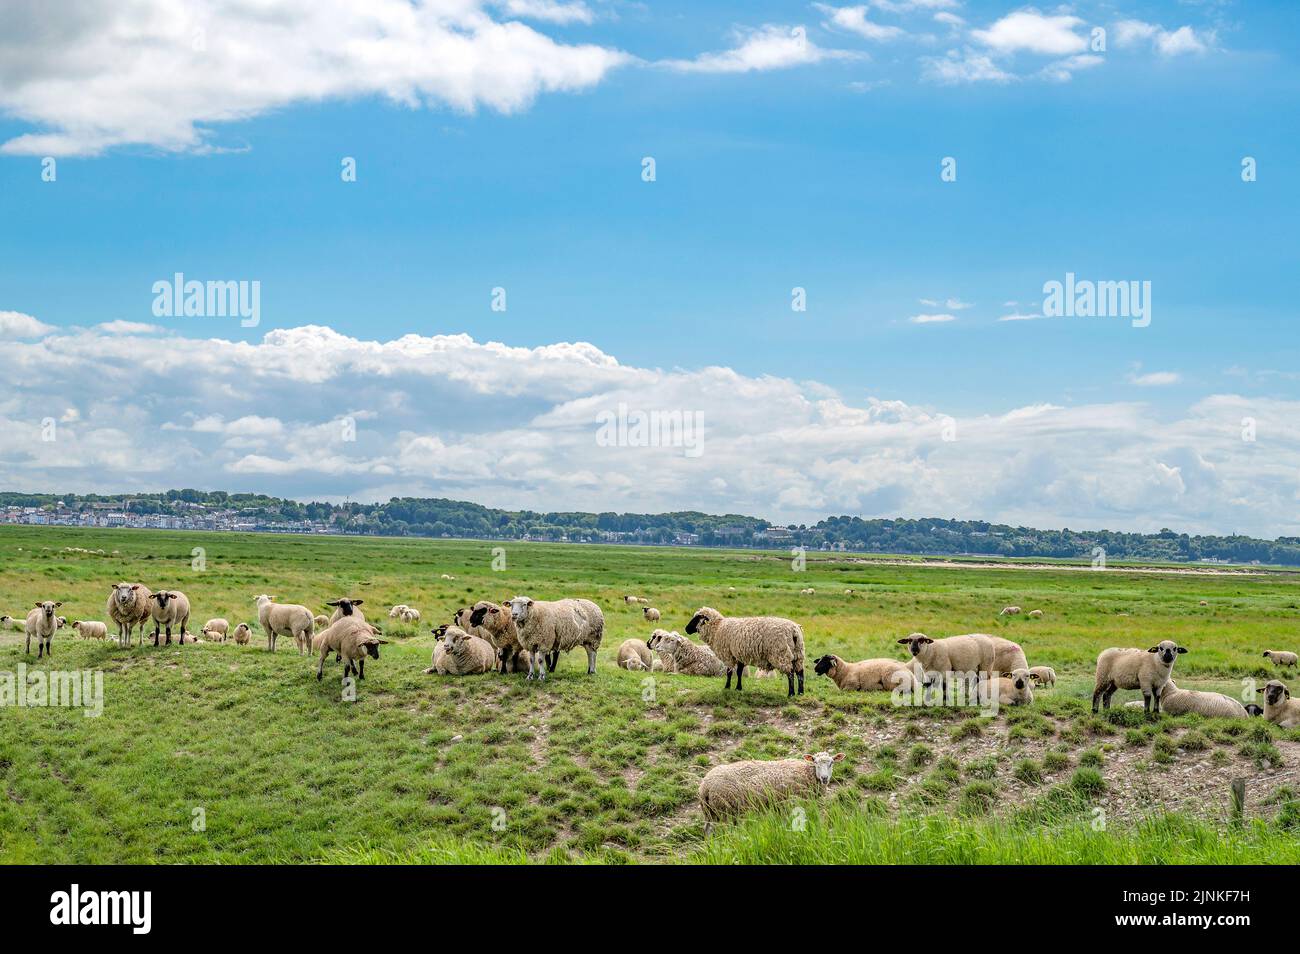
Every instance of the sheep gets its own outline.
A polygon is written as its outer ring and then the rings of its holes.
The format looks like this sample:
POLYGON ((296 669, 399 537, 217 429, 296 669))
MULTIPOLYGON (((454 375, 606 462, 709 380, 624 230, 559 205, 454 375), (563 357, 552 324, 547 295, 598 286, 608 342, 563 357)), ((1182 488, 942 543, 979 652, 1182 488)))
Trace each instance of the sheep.
MULTIPOLYGON (((648 648, 657 654, 651 669, 658 668, 665 672, 676 672, 674 657, 663 642, 663 638, 670 634, 666 631, 656 628, 647 641, 648 648)), ((721 674, 721 672, 715 673, 710 672, 709 675, 721 674)), ((692 642, 690 646, 696 646, 692 642)), ((670 635, 679 636, 674 633, 670 635)), ((697 647, 706 649, 708 647, 697 647)), ((712 658, 716 660, 716 655, 712 658)))
POLYGON ((714 823, 726 817, 754 809, 767 807, 784 800, 806 795, 829 786, 834 763, 844 760, 843 752, 833 755, 824 751, 801 758, 770 761, 748 760, 715 766, 704 777, 696 794, 704 817, 706 835, 711 831, 714 823))
POLYGON ((421 614, 419 610, 407 606, 400 615, 401 621, 408 624, 415 623, 419 623, 421 619, 421 614))
POLYGON ((1263 656, 1270 659, 1276 664, 1280 666, 1295 666, 1300 661, 1300 657, 1295 652, 1285 651, 1270 650, 1264 652, 1263 656))
POLYGON ((1271 680, 1263 687, 1264 699, 1263 718, 1283 728, 1294 728, 1300 725, 1300 700, 1292 700, 1289 690, 1285 684, 1278 680, 1271 680))
POLYGON ((1039 619, 1043 617, 1043 611, 1040 609, 1035 609, 1030 611, 1027 615, 1028 618, 1035 619, 1039 619))
POLYGON ((1000 611, 999 616, 1013 615, 1017 615, 1021 613, 1021 607, 1012 605, 1013 606, 1006 606, 1000 611))
POLYGON ((622 598, 624 598, 625 604, 631 605, 638 603, 638 597, 631 595, 626 595, 622 598))
POLYGON ((649 670, 653 663, 653 656, 645 641, 633 638, 625 640, 619 647, 617 654, 617 667, 632 670, 649 670))
POLYGON ((434 665, 439 673, 451 675, 465 675, 485 673, 495 669, 498 661, 496 650, 489 641, 466 632, 458 627, 452 626, 446 629, 444 639, 445 654, 441 667, 434 665))
POLYGON ((560 652, 565 652, 580 646, 585 647, 588 658, 588 674, 595 674, 596 652, 603 638, 604 622, 603 613, 593 601, 579 598, 568 598, 555 601, 537 601, 525 596, 516 596, 509 601, 511 615, 517 627, 521 646, 530 652, 534 665, 530 669, 528 678, 544 679, 547 669, 553 671, 560 652), (546 652, 555 654, 549 665, 545 657, 546 652))
POLYGON ((455 580, 455 576, 445 573, 441 574, 441 579, 451 581, 455 580))
POLYGON ((322 614, 318 614, 313 617, 313 626, 314 632, 318 632, 326 628, 330 622, 329 616, 322 614))
POLYGON ((432 653, 431 666, 423 671, 424 674, 446 674, 445 665, 446 645, 445 638, 446 632, 450 628, 448 624, 443 624, 430 630, 435 639, 435 645, 432 653))
POLYGON ((987 674, 991 680, 1000 673, 1028 667, 1022 648, 1012 641, 979 633, 952 636, 936 640, 918 632, 898 640, 899 644, 906 645, 925 673, 939 673, 945 694, 954 683, 958 674, 987 674))
POLYGON ((899 686, 910 692, 912 685, 912 673, 905 664, 893 659, 875 658, 848 663, 836 654, 826 654, 814 661, 814 672, 819 675, 826 675, 842 690, 892 690, 899 686))
POLYGON ((139 640, 143 642, 146 624, 150 620, 152 604, 150 590, 142 584, 137 583, 133 584, 124 582, 112 586, 106 605, 106 611, 111 621, 117 624, 119 645, 130 645, 132 640, 132 630, 138 627, 139 640))
POLYGON ((800 590, 800 595, 815 595, 815 588, 809 587, 800 590))
MULTIPOLYGON (((1231 697, 1221 693, 1180 689, 1169 679, 1160 695, 1160 710, 1171 716, 1193 713, 1212 718, 1247 718, 1250 714, 1246 706, 1231 697)), ((1143 707, 1145 703, 1135 700, 1125 704, 1126 709, 1143 707)))
MULTIPOLYGON (((531 661, 531 654, 525 654, 519 642, 518 628, 506 604, 499 605, 488 601, 480 601, 470 608, 460 610, 453 619, 454 624, 474 635, 487 639, 497 651, 501 673, 525 671, 511 661, 522 654, 531 661)), ((550 654, 558 661, 558 652, 550 654)))
POLYGON ((364 663, 366 656, 379 659, 379 646, 387 643, 375 635, 373 628, 362 620, 349 616, 329 625, 320 635, 320 653, 317 676, 318 681, 322 679, 325 661, 332 651, 344 661, 343 679, 345 683, 350 675, 355 674, 358 679, 364 679, 364 663))
POLYGON ((387 617, 391 619, 398 619, 403 611, 410 608, 405 604, 395 604, 390 610, 387 617))
POLYGON ((741 690, 744 665, 783 672, 787 676, 788 696, 795 696, 795 681, 797 676, 799 694, 804 692, 804 636, 801 627, 793 621, 778 617, 726 617, 711 607, 700 607, 686 626, 687 635, 698 633, 728 669, 725 688, 730 688, 731 670, 736 670, 737 691, 741 690))
POLYGON ((72 622, 72 628, 77 632, 80 637, 87 639, 95 639, 104 640, 107 636, 107 627, 105 623, 98 621, 81 621, 80 620, 72 622))
POLYGON ((661 618, 661 613, 657 608, 651 607, 645 607, 643 610, 643 618, 648 622, 658 622, 661 618))
POLYGON ((1146 651, 1134 648, 1108 648, 1098 656, 1092 706, 1093 713, 1097 713, 1099 699, 1108 710, 1111 697, 1117 688, 1142 690, 1145 710, 1152 713, 1154 699, 1154 713, 1159 714, 1161 694, 1172 673, 1172 668, 1177 656, 1189 651, 1172 640, 1164 640, 1146 651))
POLYGON ((153 643, 157 647, 164 628, 166 634, 165 645, 170 645, 173 625, 179 627, 178 643, 184 643, 185 630, 190 616, 190 605, 187 597, 182 592, 174 590, 161 590, 150 594, 149 598, 152 603, 151 613, 154 623, 153 643))
POLYGON ((206 622, 201 631, 202 635, 207 639, 218 642, 224 642, 228 636, 229 628, 229 622, 223 618, 214 618, 206 622))
POLYGON ((236 645, 248 645, 251 640, 252 631, 247 623, 240 623, 235 628, 231 636, 236 645))
POLYGON ((268 639, 268 651, 275 652, 277 638, 282 635, 288 635, 292 637, 300 654, 310 653, 312 644, 311 638, 314 626, 314 616, 308 608, 299 604, 278 604, 273 602, 276 597, 262 593, 255 598, 259 622, 268 639))
POLYGON ((1249 717, 1260 717, 1263 715, 1264 711, 1263 707, 1255 703, 1249 703, 1244 706, 1246 712, 1249 717))
POLYGON ((714 677, 726 675, 728 670, 708 646, 694 643, 680 634, 657 629, 652 635, 648 646, 661 654, 664 664, 664 671, 683 675, 706 676, 714 677))
POLYGON ((12 630, 22 632, 25 630, 25 618, 19 619, 7 614, 0 616, 0 629, 12 630))
POLYGON ((364 599, 355 599, 341 598, 333 601, 327 601, 325 605, 335 608, 329 619, 330 626, 344 617, 355 616, 360 622, 366 622, 365 614, 358 607, 364 604, 364 599))
POLYGON ((52 656, 52 639, 57 627, 55 610, 62 605, 62 601, 37 601, 27 615, 25 620, 26 654, 30 655, 30 645, 33 635, 38 639, 38 659, 47 654, 52 656))
POLYGON ((1209 604, 1207 600, 1201 599, 1203 600, 1200 600, 1198 605, 1202 607, 1207 607, 1209 604))
POLYGON ((56 630, 63 628, 68 625, 67 617, 62 616, 58 616, 56 619, 56 630))
POLYGON ((1033 703, 1033 679, 1028 669, 1018 668, 990 681, 988 691, 988 700, 997 697, 998 706, 1028 705, 1033 703))
POLYGON ((1056 675, 1055 670, 1051 667, 1045 666, 1031 667, 1029 671, 1032 677, 1038 685, 1048 687, 1054 687, 1056 680, 1056 675))
POLYGON ((501 672, 506 673, 527 673, 532 667, 532 658, 530 653, 520 650, 512 652, 508 659, 505 655, 507 649, 497 650, 497 656, 501 662, 501 672))

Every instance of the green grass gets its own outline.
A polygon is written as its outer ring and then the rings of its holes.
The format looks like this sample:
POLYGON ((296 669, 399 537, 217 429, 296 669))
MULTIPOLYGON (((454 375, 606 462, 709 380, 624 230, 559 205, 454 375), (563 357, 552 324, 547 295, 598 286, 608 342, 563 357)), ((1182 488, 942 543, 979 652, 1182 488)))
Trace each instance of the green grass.
MULTIPOLYGON (((1123 753, 1149 746, 1179 763, 1205 758, 1200 749, 1216 742, 1215 756, 1271 772, 1296 732, 1146 717, 1120 708, 1094 720, 1089 711, 1092 666, 1099 649, 1174 638, 1192 649, 1178 664, 1179 684, 1238 692, 1240 677, 1271 675, 1256 651, 1266 645, 1300 645, 1300 574, 1206 577, 1043 569, 957 569, 888 565, 843 554, 809 554, 807 573, 793 573, 784 554, 685 549, 506 544, 507 570, 491 569, 493 543, 0 527, 0 611, 20 616, 37 599, 62 599, 68 619, 104 619, 109 585, 124 578, 188 593, 196 631, 209 617, 255 622, 253 596, 263 591, 322 611, 325 599, 362 596, 373 615, 400 601, 423 610, 420 627, 384 626, 392 641, 369 666, 356 702, 342 702, 336 663, 316 682, 314 660, 255 644, 123 648, 56 635, 54 664, 60 669, 95 669, 104 673, 105 711, 97 720, 60 708, 0 708, 0 862, 674 861, 763 854, 763 819, 723 826, 706 842, 694 792, 708 767, 739 758, 782 758, 824 748, 847 753, 823 810, 856 825, 864 857, 920 859, 905 839, 933 829, 991 860, 1034 839, 1000 828, 1017 797, 1056 799, 1075 765, 1074 787, 1089 796, 1113 759, 1080 756, 1109 739, 1123 753), (909 633, 995 632, 1023 642, 1032 662, 1057 668, 1057 688, 1040 692, 1033 707, 984 718, 939 711, 895 711, 884 694, 847 694, 809 672, 807 694, 789 703, 782 679, 747 680, 744 693, 724 692, 721 680, 626 673, 612 665, 620 641, 651 629, 621 601, 624 592, 650 596, 666 628, 681 630, 696 607, 790 616, 803 624, 810 658, 831 651, 851 659, 899 655, 896 640, 909 633), (587 595, 605 608, 607 627, 595 677, 571 653, 544 686, 494 674, 457 679, 422 675, 433 644, 427 630, 470 601, 514 595, 587 595), (998 619, 996 610, 1010 602, 1046 610, 1043 620, 998 619), (1192 728, 1191 746, 1163 743, 1165 725, 1192 728), (923 823, 901 808, 914 797, 926 807, 923 823), (990 758, 993 743, 1010 749, 1010 758, 990 758)), ((1119 858, 1147 857, 1152 828, 1111 828, 1119 858)), ((24 655, 17 633, 0 637, 0 671, 51 666, 24 655)), ((1068 826, 1051 830, 1063 856, 1102 849, 1068 826)), ((1196 835, 1215 821, 1186 818, 1168 822, 1196 835)), ((1234 841, 1216 858, 1207 842, 1205 860, 1236 861, 1234 841)), ((1294 819, 1294 799, 1268 807, 1294 819)), ((780 857, 813 838, 774 846, 780 857)))

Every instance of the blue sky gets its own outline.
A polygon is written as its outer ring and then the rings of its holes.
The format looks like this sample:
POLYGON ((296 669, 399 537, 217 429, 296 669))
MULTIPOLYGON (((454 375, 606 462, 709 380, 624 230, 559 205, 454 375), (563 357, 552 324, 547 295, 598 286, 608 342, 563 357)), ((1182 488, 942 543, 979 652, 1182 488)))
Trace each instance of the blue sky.
MULTIPOLYGON (((257 47, 261 24, 240 23, 236 4, 201 4, 197 27, 159 15, 142 31, 164 45, 135 70, 104 47, 118 16, 107 4, 60 33, 41 28, 39 5, 17 4, 0 42, 0 312, 32 317, 54 336, 25 339, 31 361, 69 353, 69 332, 114 322, 148 323, 142 354, 173 338, 263 343, 268 332, 319 325, 358 343, 459 334, 524 350, 585 341, 625 368, 683 383, 680 405, 723 416, 690 377, 720 366, 750 381, 789 380, 805 401, 898 402, 917 420, 1000 421, 1024 408, 1050 407, 1091 420, 1133 412, 1135 449, 1205 418, 1204 401, 1231 399, 1221 427, 1236 430, 1240 406, 1285 420, 1297 395, 1296 260, 1296 4, 1115 3, 1033 7, 952 0, 894 0, 858 5, 439 0, 411 8, 389 0, 400 24, 410 8, 451 19, 455 32, 484 42, 450 79, 424 67, 443 27, 425 20, 398 50, 376 40, 377 59, 339 66, 338 40, 297 1, 281 5, 302 49, 267 43, 255 83, 227 46, 234 35, 257 47), (1151 282, 1152 323, 1139 329, 1123 318, 998 319, 1039 313, 1044 281, 1079 278, 1151 282), (225 319, 157 319, 150 286, 180 270, 189 278, 260 281, 261 317, 256 329, 225 319), (165 48, 202 30, 199 52, 165 48), (340 181, 343 156, 357 159, 357 182, 340 181), (807 289, 807 311, 790 310, 792 287, 807 289), (56 157, 57 181, 41 181, 43 156, 56 157), (957 181, 940 181, 942 158, 956 159, 957 181), (1242 182, 1242 157, 1257 160, 1257 181, 1242 182), (493 287, 506 288, 507 311, 489 308, 493 287), (644 156, 655 158, 656 181, 641 180, 644 156)), ((918 513, 1141 527, 1164 520, 1195 528, 1279 533, 1296 523, 1294 485, 1258 485, 1261 471, 1287 473, 1295 440, 1257 441, 1235 481, 1207 435, 1186 435, 1164 453, 1111 464, 1156 473, 1154 496, 1081 503, 1078 486, 1022 510, 1022 480, 1055 480, 1080 435, 1049 427, 1059 451, 1013 478, 993 456, 963 462, 1006 488, 998 497, 962 497, 958 464, 943 469, 950 484, 923 494, 913 483, 934 465, 934 450, 860 435, 819 458, 833 474, 910 461, 918 467, 881 484, 828 492, 826 474, 770 484, 683 472, 652 493, 632 492, 594 467, 595 484, 568 489, 519 474, 434 477, 390 464, 417 431, 405 420, 370 457, 372 470, 331 479, 275 468, 258 473, 214 444, 191 448, 210 485, 308 495, 438 492, 505 505, 741 508, 791 519, 893 506, 918 513), (1176 470, 1180 487, 1166 502, 1162 468, 1176 470), (1195 501, 1199 465, 1214 472, 1195 501)), ((156 427, 165 408, 220 419, 276 418, 284 428, 319 426, 326 414, 232 405, 171 389, 178 369, 159 376, 140 413, 156 427)), ((549 391, 457 410, 485 431, 442 420, 430 432, 445 449, 535 423, 558 399, 549 391)), ((172 484, 178 473, 78 472, 39 454, 0 467, 10 484, 172 484)), ((13 396, 14 421, 49 395, 13 396)), ((733 422, 737 454, 752 424, 733 422)), ((1038 433, 1026 459, 1046 452, 1038 433)))

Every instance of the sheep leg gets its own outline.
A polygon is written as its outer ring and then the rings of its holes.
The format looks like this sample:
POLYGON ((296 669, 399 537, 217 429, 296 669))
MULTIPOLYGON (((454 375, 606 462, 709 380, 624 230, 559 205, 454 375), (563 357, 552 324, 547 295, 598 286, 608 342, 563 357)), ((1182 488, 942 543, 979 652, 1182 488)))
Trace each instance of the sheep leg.
POLYGON ((1147 715, 1151 715, 1151 707, 1152 701, 1151 694, 1148 690, 1143 690, 1144 707, 1144 711, 1147 715))
POLYGON ((804 671, 802 668, 797 672, 798 690, 799 695, 804 693, 804 671))
POLYGON ((509 664, 513 652, 508 646, 501 651, 500 671, 503 675, 509 671, 509 664))
POLYGON ((25 655, 30 655, 30 642, 31 634, 27 632, 26 638, 26 642, 25 655))
POLYGON ((788 686, 788 696, 792 698, 795 694, 795 679, 793 670, 787 674, 788 686))
MULTIPOLYGON (((165 628, 165 645, 171 645, 171 627, 169 622, 165 628)), ((177 641, 179 642, 183 642, 183 639, 177 641)))
POLYGON ((363 657, 354 664, 354 669, 357 673, 359 679, 364 679, 364 657, 363 657))
POLYGON ((557 665, 560 654, 559 650, 552 650, 548 657, 548 671, 553 673, 557 665))
POLYGON ((742 690, 742 680, 744 669, 744 664, 738 664, 736 668, 736 689, 738 692, 742 690))
POLYGON ((724 687, 724 690, 728 690, 731 688, 732 670, 731 668, 728 668, 726 675, 726 679, 724 687))
POLYGON ((588 674, 591 675, 595 674, 596 670, 596 651, 588 646, 587 650, 588 662, 588 674))
POLYGON ((52 657, 52 637, 45 641, 45 648, 46 656, 52 657))
POLYGON ((1103 691, 1103 687, 1097 686, 1094 690, 1092 701, 1092 713, 1097 715, 1099 708, 1099 704, 1103 691))
POLYGON ((1153 687, 1152 694, 1154 714, 1159 715, 1160 711, 1160 705, 1161 689, 1153 687))

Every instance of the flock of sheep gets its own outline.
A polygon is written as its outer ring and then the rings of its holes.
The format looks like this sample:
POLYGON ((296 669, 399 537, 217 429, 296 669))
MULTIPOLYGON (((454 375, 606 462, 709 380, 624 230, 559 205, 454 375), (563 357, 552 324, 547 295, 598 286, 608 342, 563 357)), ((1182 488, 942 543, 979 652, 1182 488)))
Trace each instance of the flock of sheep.
MULTIPOLYGON (((454 676, 500 671, 543 681, 555 669, 561 652, 585 649, 588 674, 594 673, 606 622, 601 608, 590 600, 572 597, 547 602, 517 595, 499 604, 484 600, 456 611, 451 622, 434 627, 435 645, 427 673, 454 676)), ((842 690, 918 693, 931 703, 954 704, 964 680, 977 694, 975 700, 1013 706, 1032 704, 1034 687, 1053 687, 1057 676, 1050 666, 1029 667, 1023 648, 1012 640, 979 632, 936 639, 919 632, 897 641, 908 648, 909 661, 881 658, 850 662, 830 653, 814 659, 814 673, 827 676, 842 690)), ((684 634, 655 628, 648 640, 625 639, 615 657, 619 668, 724 678, 728 690, 734 673, 738 691, 748 666, 756 679, 779 673, 786 676, 789 696, 804 692, 805 644, 802 628, 792 620, 773 616, 729 617, 706 605, 693 613, 684 634)), ((1092 709, 1109 708, 1112 695, 1119 689, 1140 690, 1145 711, 1227 718, 1259 716, 1284 728, 1300 727, 1300 705, 1283 682, 1273 679, 1263 687, 1264 705, 1244 704, 1222 693, 1179 689, 1171 679, 1174 663, 1187 649, 1168 639, 1148 649, 1106 648, 1097 658, 1092 709)), ((258 622, 273 652, 280 636, 291 638, 300 654, 319 653, 318 680, 331 653, 344 664, 343 677, 363 679, 366 658, 378 659, 383 631, 365 619, 361 598, 329 600, 333 615, 315 614, 304 605, 277 603, 272 595, 254 596, 258 622)), ((700 784, 699 800, 707 825, 726 815, 812 792, 830 784, 833 764, 844 756, 821 752, 798 759, 735 762, 710 769, 700 784)), ((210 618, 197 637, 189 633, 190 601, 178 590, 151 591, 139 582, 112 585, 105 609, 122 645, 131 645, 133 631, 141 644, 151 623, 154 645, 170 644, 174 630, 179 644, 209 641, 248 645, 252 635, 250 624, 210 618)), ((53 634, 68 621, 57 613, 60 601, 39 601, 22 622, 29 655, 35 637, 40 657, 51 654, 53 634)), ((110 624, 79 619, 71 625, 82 637, 106 639, 110 624)), ((1266 650, 1262 655, 1277 665, 1295 667, 1300 659, 1293 651, 1266 650)), ((404 603, 391 607, 388 618, 418 624, 420 612, 404 603)), ((642 597, 625 596, 625 604, 642 606, 645 621, 658 622, 662 614, 642 597)), ((17 628, 16 618, 0 615, 0 627, 17 628)), ((999 616, 1020 614, 1020 608, 1010 605, 999 616)))

